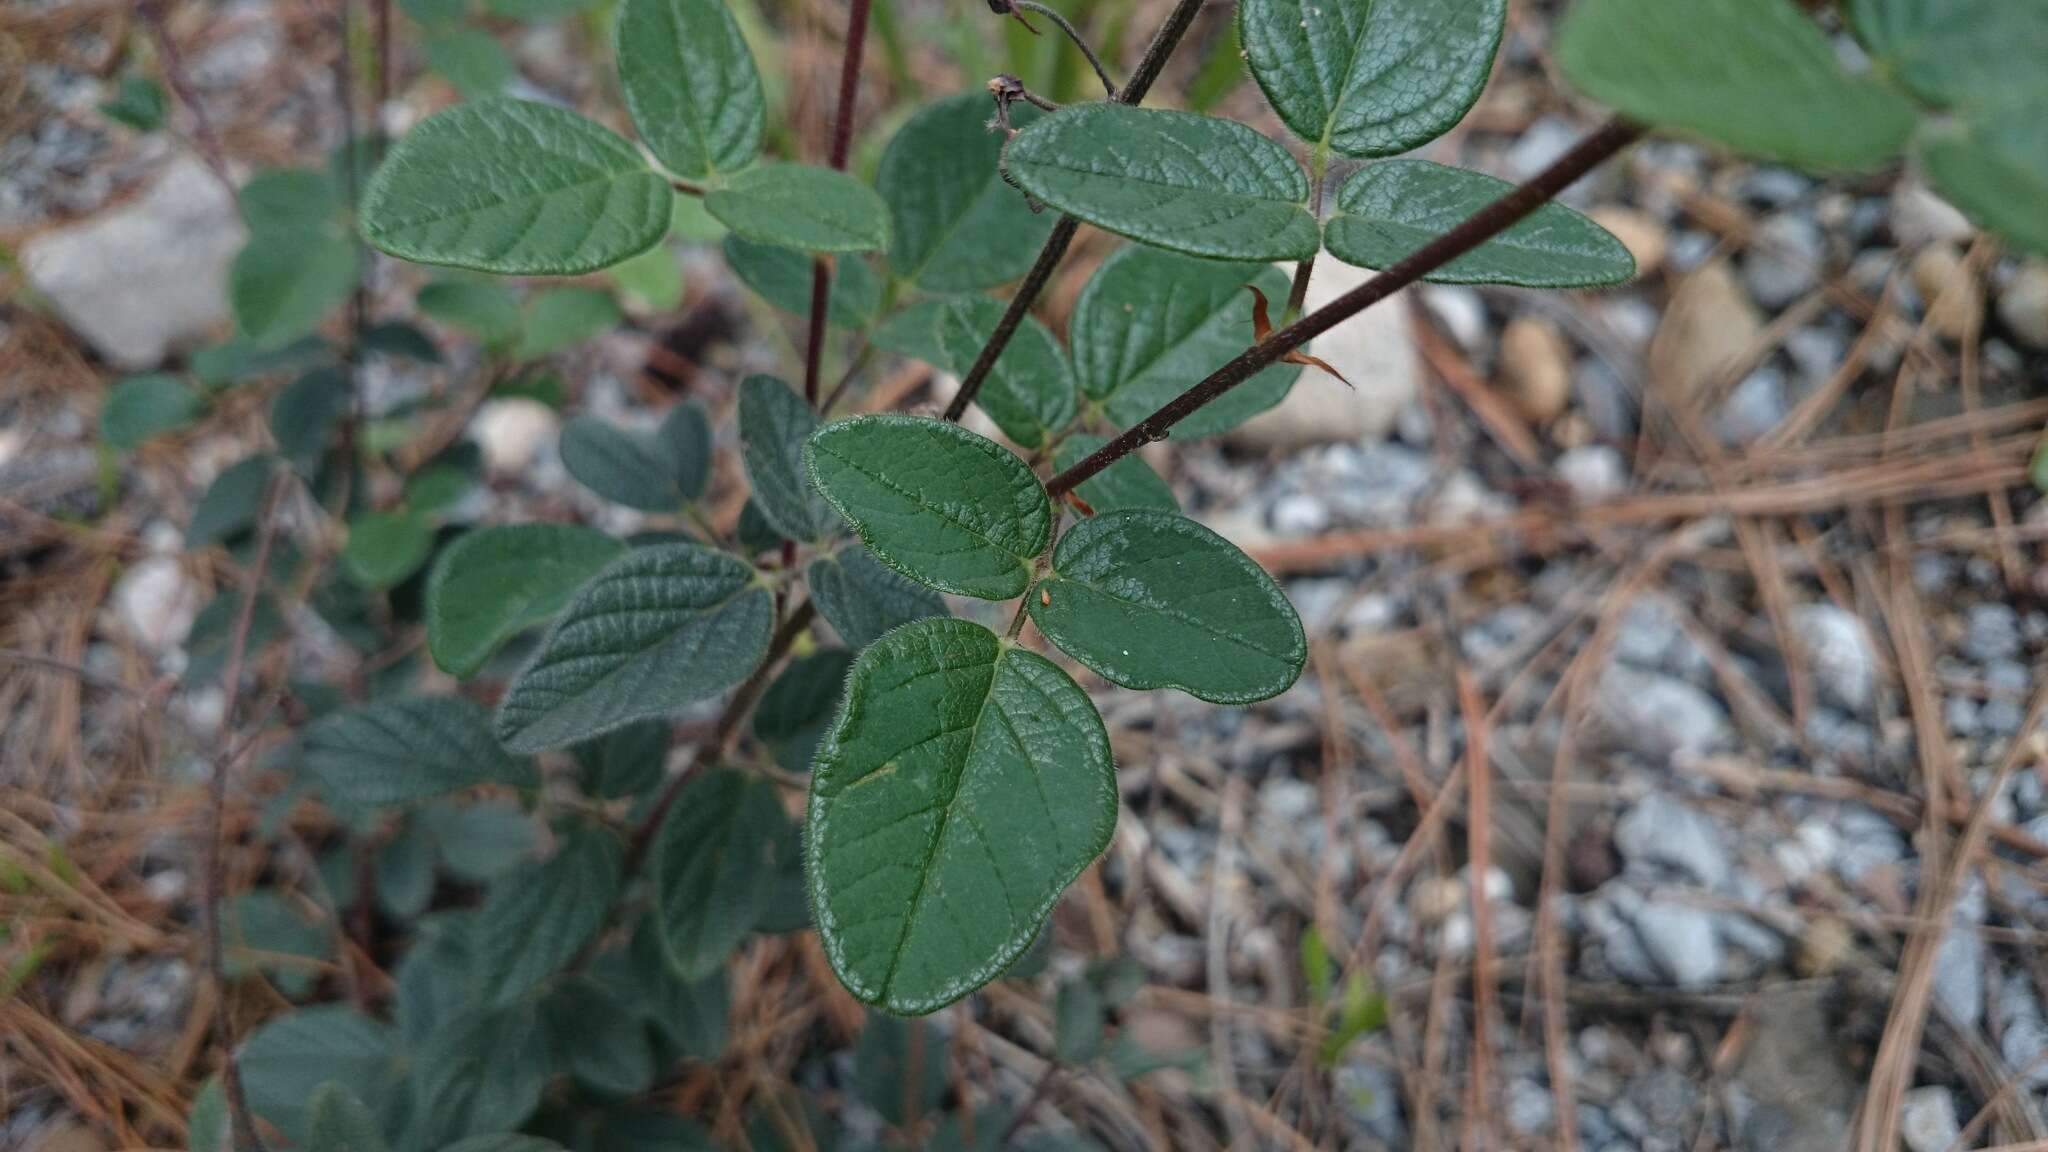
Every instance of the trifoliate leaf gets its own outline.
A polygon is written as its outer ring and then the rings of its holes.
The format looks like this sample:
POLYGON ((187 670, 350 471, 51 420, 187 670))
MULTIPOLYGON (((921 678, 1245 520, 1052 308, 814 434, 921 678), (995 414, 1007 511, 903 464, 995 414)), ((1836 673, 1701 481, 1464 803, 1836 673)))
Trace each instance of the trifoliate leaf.
POLYGON ((1020 187, 1039 200, 1104 229, 1152 245, 1204 257, 1241 260, 1298 260, 1315 254, 1320 244, 1317 223, 1304 207, 1309 191, 1306 175, 1285 147, 1238 122, 1176 111, 1099 102, 1069 106, 1020 131, 1007 146, 1007 171, 1020 187))
POLYGON ((1302 139, 1352 157, 1390 156, 1416 148, 1451 129, 1473 105, 1486 81, 1503 31, 1507 0, 1244 0, 1238 10, 1240 34, 1249 68, 1282 120, 1302 139))
POLYGON ((528 752, 586 741, 635 720, 664 716, 737 683, 753 670, 766 650, 772 625, 772 595, 746 564, 729 555, 690 544, 665 544, 633 550, 602 570, 584 586, 552 626, 533 659, 513 682, 501 703, 495 727, 499 739, 513 751, 528 752))
POLYGON ((506 640, 555 616, 586 581, 627 550, 621 542, 592 529, 569 524, 536 523, 484 527, 464 534, 438 556, 424 591, 428 649, 436 665, 461 679, 475 675, 506 640))
MULTIPOLYGON (((1511 184, 1491 176, 1421 160, 1384 161, 1361 170, 1345 183, 1338 197, 1338 211, 1326 225, 1326 243, 1331 254, 1348 263, 1378 270, 1392 265, 1513 189, 1511 184)), ((1550 202, 1486 242, 1422 277, 1430 282, 1505 284, 1523 287, 1570 288, 1620 284, 1634 275, 1636 265, 1626 246, 1597 224, 1562 204, 1550 202)))
POLYGON ((1204 526, 1176 514, 1145 509, 1100 514, 1080 522, 1063 535, 1054 553, 1052 572, 1027 595, 1026 608, 1047 639, 1112 682, 1137 689, 1174 687, 1211 702, 1241 704, 1269 698, 1295 683, 1308 653, 1300 620, 1278 586, 1250 557, 1204 526))
POLYGON ((577 274, 596 270, 638 254, 658 242, 668 229, 673 193, 666 179, 648 168, 632 145, 607 129, 560 108, 504 97, 460 104, 430 116, 397 141, 368 184, 361 207, 361 227, 370 244, 404 259, 510 274, 577 274))
POLYGON ((1045 546, 1051 523, 1051 506, 1042 486, 1022 460, 991 440, 937 419, 886 414, 857 417, 827 425, 810 437, 807 460, 817 485, 880 561, 929 587, 984 599, 1008 599, 1024 592, 1034 560, 1045 546))
POLYGON ((815 761, 806 838, 807 871, 822 942, 835 972, 857 998, 899 1014, 929 1013, 993 979, 1029 945, 1064 888, 1108 843, 1116 815, 1116 790, 1106 731, 1087 696, 1054 664, 968 621, 926 620, 894 631, 861 654, 848 683, 846 702, 815 761))

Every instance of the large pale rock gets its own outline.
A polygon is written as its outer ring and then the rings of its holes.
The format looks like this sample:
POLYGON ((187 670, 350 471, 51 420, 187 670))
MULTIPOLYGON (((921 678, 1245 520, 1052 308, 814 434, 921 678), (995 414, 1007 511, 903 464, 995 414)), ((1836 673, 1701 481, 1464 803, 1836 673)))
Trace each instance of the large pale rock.
POLYGON ((23 244, 20 257, 30 283, 109 363, 126 370, 157 366, 172 349, 209 337, 228 320, 227 278, 230 262, 245 241, 245 233, 232 196, 203 164, 187 156, 173 160, 151 188, 132 202, 80 224, 44 233, 23 244))
MULTIPOLYGON (((1308 352, 1329 362, 1351 382, 1353 389, 1315 368, 1306 368, 1284 402, 1232 430, 1231 441, 1257 447, 1289 448, 1318 443, 1375 440, 1384 436, 1402 409, 1417 396, 1420 385, 1420 361, 1412 339, 1409 295, 1405 290, 1346 321, 1310 343, 1308 352)), ((1327 258, 1316 263, 1305 306, 1311 312, 1376 275, 1327 258)))
POLYGON ((1764 320, 1724 261, 1702 266, 1685 278, 1676 290, 1652 340, 1647 356, 1653 383, 1675 397, 1691 400, 1721 377, 1738 369, 1761 334, 1764 320))

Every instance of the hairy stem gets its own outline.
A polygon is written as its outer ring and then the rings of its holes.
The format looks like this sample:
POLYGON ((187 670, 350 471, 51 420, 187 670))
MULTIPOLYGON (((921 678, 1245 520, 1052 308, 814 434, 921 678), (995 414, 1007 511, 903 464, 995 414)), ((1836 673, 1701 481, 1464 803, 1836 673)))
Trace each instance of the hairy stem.
MULTIPOLYGON (((947 420, 958 421, 973 401, 986 378, 1057 267, 1071 243, 1079 225, 1072 216, 1063 216, 1053 229, 1029 272, 1009 301, 1000 320, 961 382, 961 387, 944 413, 947 420)), ((1142 101, 1203 5, 1203 0, 1179 0, 1152 40, 1133 75, 1114 97, 1115 101, 1135 105, 1142 101)))
POLYGON ((1504 231, 1639 137, 1641 128, 1618 117, 1584 139, 1543 172, 1514 188, 1373 278, 1327 305, 1275 331, 1048 483, 1047 492, 1056 498, 1147 443, 1159 440, 1176 424, 1295 349, 1504 231))
MULTIPOLYGON (((1282 320, 1283 324, 1292 321, 1302 313, 1317 253, 1312 253, 1297 264, 1282 320)), ((1320 227, 1327 171, 1328 147, 1318 143, 1312 153, 1310 165, 1310 196, 1309 211, 1320 227)))
MULTIPOLYGON (((845 170, 850 149, 853 121, 871 0, 852 0, 838 91, 838 103, 829 154, 830 166, 836 170, 845 170)), ((809 329, 805 363, 805 398, 815 410, 819 402, 821 358, 827 330, 826 315, 832 267, 828 258, 821 255, 813 258, 809 329)))

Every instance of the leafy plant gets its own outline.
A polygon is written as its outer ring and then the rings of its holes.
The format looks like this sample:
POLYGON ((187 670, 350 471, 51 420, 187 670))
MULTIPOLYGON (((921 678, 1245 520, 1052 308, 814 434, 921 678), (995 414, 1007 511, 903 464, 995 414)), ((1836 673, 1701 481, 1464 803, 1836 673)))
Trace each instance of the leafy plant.
MULTIPOLYGON (((431 64, 467 96, 391 143, 352 209, 356 144, 329 170, 267 171, 242 189, 251 242, 234 269, 237 340, 196 357, 190 378, 135 377, 108 397, 102 437, 118 452, 180 427, 231 381, 274 377, 269 448, 222 470, 191 513, 187 547, 226 549, 248 577, 203 612, 189 677, 223 678, 237 702, 247 654, 285 631, 289 593, 347 644, 378 652, 393 622, 418 622, 433 666, 474 688, 426 693, 405 654, 344 686, 293 683, 304 718, 267 762, 288 778, 276 815, 315 797, 341 826, 306 894, 262 888, 232 905, 233 964, 300 998, 338 953, 305 914, 374 907, 406 925, 389 1020, 341 1004, 304 1007, 263 1024, 193 1108, 194 1148, 248 1143, 252 1118, 296 1145, 522 1152, 554 1145, 706 1147, 695 1125, 630 1103, 682 1059, 716 1059, 725 1044, 726 959, 756 936, 814 930, 844 987, 881 1013, 924 1014, 1041 964, 1050 909, 1111 840, 1118 809, 1109 735, 1073 668, 1112 684, 1243 705, 1289 690, 1307 657, 1302 625, 1276 582, 1232 543, 1187 516, 1136 448, 1225 431, 1302 387, 1339 387, 1301 347, 1415 280, 1583 289, 1627 280, 1634 265, 1615 237, 1551 198, 1652 127, 1706 139, 1744 153, 1823 168, 1878 166, 1907 148, 1965 210, 2039 248, 2041 83, 2009 45, 2039 42, 2038 3, 1850 0, 1846 16, 1876 64, 1852 73, 1792 0, 1579 0, 1557 45, 1567 75, 1623 114, 1522 185, 1401 155, 1452 129, 1479 96, 1503 33, 1505 0, 1247 0, 1197 76, 1203 107, 1246 65, 1293 141, 1205 113, 1141 106, 1202 3, 1179 1, 1122 83, 1081 43, 1109 98, 1061 105, 1009 74, 914 109, 878 153, 872 183, 848 170, 867 3, 855 2, 829 165, 796 163, 741 22, 721 0, 622 0, 611 18, 629 138, 565 108, 498 95, 512 77, 489 21, 563 18, 584 5, 556 0, 409 0, 431 64), (455 443, 468 402, 513 395, 562 403, 548 360, 618 323, 616 289, 656 309, 681 297, 674 243, 716 243, 739 280, 804 332, 800 387, 768 374, 739 380, 730 435, 696 402, 675 403, 652 428, 575 415, 562 429, 558 456, 588 497, 645 521, 631 537, 566 523, 480 524, 458 510, 483 476, 478 456, 455 443), (321 335, 363 271, 352 232, 385 254, 453 269, 417 292, 424 325, 354 322, 345 348, 321 335), (444 366, 439 329, 481 345, 459 398, 366 411, 356 372, 369 359, 444 366), (922 361, 962 381, 944 416, 839 412, 880 353, 922 361), (1083 222, 1127 239, 1081 288, 1065 344, 1029 313, 1083 222), (1383 274, 1313 313, 1302 308, 1322 251, 1383 274), (734 523, 712 513, 719 443, 735 440, 749 498, 734 523), (284 499, 315 513, 303 541, 278 536, 284 499), (585 276, 610 280, 527 288, 477 276, 585 276), (1002 440, 959 426, 978 405, 1002 440), (804 791, 801 829, 780 788, 804 791)), ((1171 1059, 1105 1039, 1130 974, 1113 963, 1059 985, 1058 1062, 1136 1076, 1171 1059)), ((944 1093, 913 1028, 878 1014, 863 1034, 864 1068, 896 1069, 871 1102, 911 1135, 944 1093)), ((1332 1059, 1384 1015, 1362 972, 1338 973, 1317 939, 1302 954, 1332 1059)), ((1000 1146, 1024 1119, 959 1113, 934 1126, 934 1146, 1000 1146)), ((1095 84, 1063 51, 1052 93, 1095 84)), ((1017 19, 1058 14, 1019 0, 991 5, 1017 19)))

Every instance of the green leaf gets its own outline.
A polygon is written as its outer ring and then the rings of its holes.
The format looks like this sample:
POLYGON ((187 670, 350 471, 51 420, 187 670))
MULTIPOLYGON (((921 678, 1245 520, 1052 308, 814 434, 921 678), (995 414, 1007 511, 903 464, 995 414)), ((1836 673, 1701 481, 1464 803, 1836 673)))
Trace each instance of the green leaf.
MULTIPOLYGON (((1036 319, 1027 316, 984 380, 975 402, 1011 440, 1026 448, 1039 448, 1071 420, 1075 409, 1074 379, 1065 355, 1048 329, 1036 319)), ((944 358, 937 364, 957 376, 967 372, 992 334, 1005 310, 1004 305, 984 295, 946 297, 933 316, 935 341, 944 358)))
POLYGON ((663 779, 668 756, 669 724, 656 720, 630 724, 577 747, 574 752, 582 771, 581 786, 587 795, 608 799, 639 795, 648 791, 663 779))
POLYGON ((622 92, 635 127, 659 162, 673 173, 694 180, 708 180, 718 173, 745 168, 759 154, 764 126, 764 98, 754 60, 730 11, 718 0, 624 0, 615 23, 615 53, 622 92))
MULTIPOLYGON (((205 605, 195 617, 184 643, 187 659, 183 680, 189 686, 215 684, 223 677, 242 607, 243 597, 239 590, 226 587, 205 605)), ((244 648, 246 653, 260 652, 282 631, 283 621, 274 597, 266 592, 254 601, 244 648)))
POLYGON ((306 1152, 386 1152, 387 1147, 375 1116, 347 1085, 337 1081, 328 1081, 315 1090, 310 1101, 309 1139, 306 1152))
POLYGON ((469 0, 399 0, 399 7, 406 15, 426 28, 433 29, 447 26, 463 19, 468 13, 471 6, 469 0))
POLYGON ((352 237, 330 230, 256 232, 235 259, 230 269, 229 296, 239 335, 258 346, 276 348, 312 331, 334 310, 349 298, 357 284, 357 248, 352 237))
POLYGON ((757 775, 723 768, 699 775, 684 786, 659 830, 649 861, 660 941, 674 974, 687 981, 699 980, 718 970, 758 920, 773 872, 767 865, 775 831, 786 820, 773 784, 757 775))
POLYGON ((309 336, 276 349, 260 348, 238 337, 197 350, 191 355, 190 368, 199 383, 211 389, 259 378, 284 374, 334 362, 337 355, 332 345, 318 336, 309 336))
POLYGON ((459 104, 428 117, 397 142, 368 184, 360 210, 364 237, 376 248, 408 260, 511 274, 580 274, 615 264, 656 244, 667 231, 673 194, 666 179, 648 168, 633 145, 601 126, 557 107, 503 98, 459 104))
POLYGON ((566 286, 546 290, 533 297, 523 325, 516 355, 520 360, 534 360, 589 340, 618 324, 621 318, 618 306, 608 291, 587 286, 566 286))
MULTIPOLYGON (((1345 183, 1338 197, 1338 212, 1325 226, 1329 253, 1350 264, 1375 269, 1387 268, 1513 189, 1511 184, 1487 175, 1425 161, 1401 159, 1364 167, 1345 183)), ((1634 259, 1624 245, 1599 225, 1560 203, 1550 202, 1498 235, 1422 278, 1430 282, 1503 284, 1535 288, 1579 288, 1623 283, 1635 274, 1634 259)))
POLYGON ((993 979, 1026 949, 1063 890, 1108 844, 1116 816, 1116 792, 1107 734, 1087 695, 1055 664, 966 620, 926 620, 894 631, 861 654, 848 683, 845 705, 818 753, 812 781, 806 841, 807 872, 825 953, 842 982, 858 999, 904 1015, 931 1012, 993 979))
POLYGON ((835 553, 818 556, 806 569, 805 580, 819 611, 846 644, 856 649, 865 647, 892 628, 947 612, 941 595, 880 563, 864 546, 852 543, 835 553))
POLYGON ((633 550, 606 567, 582 588, 547 634, 537 654, 513 682, 500 706, 495 729, 500 740, 513 751, 528 752, 585 741, 635 720, 664 716, 734 685, 752 671, 766 650, 772 623, 772 596, 750 567, 729 555, 689 544, 668 544, 633 550))
POLYGON ((917 301, 890 314, 870 334, 870 341, 876 348, 942 367, 950 362, 945 350, 938 342, 938 318, 948 306, 948 298, 929 298, 917 301))
POLYGON ((440 350, 422 329, 408 321, 388 321, 365 328, 359 344, 365 353, 408 359, 424 364, 441 364, 443 360, 440 350))
MULTIPOLYGON (((922 107, 905 122, 884 151, 876 175, 877 189, 889 204, 892 227, 889 262, 896 275, 928 291, 944 293, 974 291, 1013 281, 1028 271, 1054 222, 1050 214, 1032 213, 1019 195, 1002 180, 999 168, 1003 138, 990 124, 990 101, 986 92, 967 91, 922 107)), ((1011 110, 1012 123, 1024 127, 1039 118, 1038 110, 1022 103, 1011 110)))
MULTIPOLYGON (((1082 392, 1102 405, 1105 416, 1119 426, 1133 425, 1242 352, 1254 341, 1253 298, 1244 285, 1253 284, 1275 303, 1285 300, 1289 281, 1276 267, 1201 260, 1129 245, 1106 259, 1076 301, 1069 331, 1076 373, 1082 392)), ((1180 423, 1171 431, 1175 439, 1193 439, 1222 432, 1282 400, 1301 372, 1297 365, 1273 365, 1180 423)))
POLYGON ((1237 122, 1183 112, 1098 102, 1068 106, 1019 132, 1008 144, 1006 169, 1019 186, 1039 200, 1104 229, 1152 245, 1210 258, 1265 261, 1305 259, 1320 247, 1317 223, 1304 207, 1309 191, 1306 174, 1282 145, 1237 122))
MULTIPOLYGON (((1136 452, 1121 458, 1076 487, 1075 491, 1097 514, 1119 510, 1139 508, 1178 512, 1179 506, 1170 486, 1136 452)), ((1109 442, 1106 438, 1076 433, 1063 440, 1055 454, 1054 465, 1056 472, 1069 469, 1109 442)))
POLYGON ((492 737, 487 715, 479 705, 461 696, 405 695, 331 715, 305 731, 300 764, 329 802, 349 808, 366 809, 404 803, 493 783, 529 790, 538 784, 530 761, 509 756, 492 737))
MULTIPOLYGON (((891 1125, 905 1125, 914 1115, 936 1114, 949 1084, 947 1046, 928 1042, 915 1046, 910 1039, 911 1025, 905 1020, 869 1012, 853 1055, 854 1084, 860 1099, 891 1125)), ((986 1134, 993 1138, 1002 1134, 999 1127, 986 1134)))
POLYGON ((725 1047, 729 1002, 728 978, 722 969, 695 983, 678 980, 665 953, 656 916, 650 911, 641 921, 626 949, 600 957, 596 967, 619 987, 627 988, 634 1001, 642 1006, 672 1064, 677 1057, 716 1062, 725 1047), (607 960, 617 965, 607 970, 607 960))
POLYGON ((217 1074, 207 1078, 193 1097, 187 1116, 187 1152, 223 1152, 229 1148, 231 1126, 224 1090, 217 1074))
POLYGON ((150 374, 125 377, 108 391, 101 407, 99 422, 99 438, 112 449, 127 451, 154 437, 176 429, 190 422, 201 412, 203 405, 199 396, 176 377, 168 374, 150 374))
POLYGON ((1084 976, 1062 980, 1057 988, 1054 1008, 1055 1056, 1061 1063, 1071 1066, 1081 1066, 1092 1062, 1102 1050, 1107 1020, 1107 1006, 1098 987, 1084 976))
POLYGON ((532 856, 538 844, 533 820, 515 803, 487 800, 467 805, 430 807, 423 813, 433 832, 442 863, 456 876, 473 883, 488 882, 532 856))
POLYGON ((1823 169, 1867 169, 1881 164, 1899 153, 1913 129, 1917 114, 1908 99, 1866 77, 1849 75, 1811 19, 1790 0, 1582 0, 1569 13, 1558 35, 1554 59, 1579 90, 1650 126, 1700 136, 1746 156, 1823 169))
POLYGON ((609 273, 615 285, 649 311, 663 312, 675 309, 682 300, 684 288, 680 266, 674 253, 664 244, 659 244, 645 252, 610 268, 609 273))
POLYGON ((256 173, 237 193, 237 207, 252 234, 277 233, 296 234, 332 228, 343 208, 341 189, 329 173, 314 168, 267 168, 256 173))
POLYGON ((342 567, 356 583, 370 590, 386 589, 403 582, 423 566, 431 554, 435 536, 435 526, 428 517, 409 511, 365 513, 349 521, 347 542, 341 555, 342 567))
POLYGON ((786 538, 813 542, 831 534, 836 524, 831 508, 812 482, 803 462, 804 443, 818 425, 815 413, 790 387, 774 377, 756 374, 743 379, 739 388, 738 421, 744 467, 757 505, 770 524, 786 538))
MULTIPOLYGON (((434 845, 422 822, 408 820, 394 836, 378 847, 374 859, 376 900, 379 908, 395 918, 410 920, 424 913, 431 902, 435 888, 434 845)), ((342 903, 340 896, 335 895, 337 905, 342 903)))
POLYGON ((310 1138, 312 1098, 320 1085, 334 1080, 349 1085, 374 1111, 390 1097, 397 1071, 394 1038, 388 1027, 344 1005, 334 1004, 309 1008, 269 1020, 250 1034, 242 1045, 238 1067, 251 1111, 272 1124, 291 1142, 302 1145, 310 1138))
POLYGON ((1485 84, 1503 32, 1507 0, 1245 0, 1239 7, 1239 30, 1250 69, 1281 119, 1303 140, 1355 157, 1389 156, 1416 148, 1448 131, 1469 111, 1485 84))
POLYGON ((2036 0, 1850 0, 1845 6, 1851 27, 1876 60, 1880 72, 1899 81, 1924 100, 1941 107, 1989 108, 2009 104, 2016 98, 2035 100, 2048 91, 2048 77, 2042 70, 2042 51, 2048 44, 2048 5, 2036 0))
POLYGON ((573 418, 563 429, 559 450, 566 470, 584 486, 609 501, 645 511, 673 512, 701 498, 708 482, 712 456, 710 424, 701 406, 690 401, 674 405, 659 427, 650 433, 628 432, 589 415, 573 418))
POLYGON ((226 970, 231 976, 259 970, 268 976, 278 991, 288 998, 301 998, 313 989, 318 973, 313 963, 329 958, 333 937, 325 924, 313 918, 280 892, 264 889, 244 893, 230 905, 226 970))
POLYGON ((2026 114, 1983 118, 1961 127, 1945 126, 1928 130, 1919 143, 1920 161, 1934 187, 1970 217, 2005 237, 2015 246, 2048 256, 2048 159, 2048 99, 2026 114))
POLYGON ((270 404, 268 427, 280 453, 302 477, 314 478, 333 443, 334 433, 350 402, 350 379, 340 367, 324 366, 302 374, 277 392, 270 404))
POLYGON ((524 23, 544 23, 569 17, 590 8, 594 0, 484 0, 484 7, 490 13, 524 23))
POLYGON ((734 532, 742 555, 755 556, 778 548, 786 538, 771 524, 761 510, 760 502, 751 496, 743 507, 734 532))
POLYGON ((517 68, 495 36, 478 27, 460 26, 426 37, 419 45, 429 67, 444 78, 466 99, 477 99, 501 95, 517 76, 517 68))
POLYGON ((769 685, 755 709, 751 724, 755 738, 771 749, 778 764, 790 772, 808 772, 817 745, 840 700, 853 653, 843 648, 824 648, 791 660, 769 685))
POLYGON ((154 132, 162 126, 167 105, 166 93, 160 84, 146 77, 130 75, 121 80, 114 96, 98 105, 98 110, 105 116, 140 132, 154 132))
POLYGON ((489 343, 502 342, 517 334, 522 322, 518 301, 506 286, 493 282, 469 279, 443 279, 426 284, 417 292, 416 303, 421 313, 437 321, 469 333, 489 343))
POLYGON ((657 1074, 654 1051, 633 1007, 618 992, 590 979, 568 981, 541 1004, 541 1016, 556 1056, 576 1080, 605 1096, 624 1097, 636 1096, 651 1087, 657 1074))
POLYGON ((1053 570, 1026 599, 1031 618, 1051 642, 1113 683, 1140 689, 1174 687, 1214 703, 1243 704, 1272 697, 1294 684, 1308 653, 1301 623, 1279 586, 1250 557, 1204 526, 1177 514, 1131 509, 1085 519, 1063 535, 1054 553, 1053 570))
POLYGON ((785 246, 808 252, 859 252, 885 248, 889 238, 888 212, 878 193, 846 173, 822 167, 788 163, 768 163, 736 173, 705 196, 705 208, 735 233, 759 243, 785 246))
POLYGON ((621 542, 594 530, 570 524, 536 523, 484 527, 464 534, 439 555, 426 585, 424 613, 429 651, 436 665, 459 678, 473 677, 506 640, 562 611, 578 588, 627 550, 621 542))
POLYGON ((516 998, 555 974, 594 936, 605 920, 620 886, 623 851, 617 837, 604 828, 586 827, 576 832, 547 860, 523 865, 496 880, 478 914, 475 942, 486 986, 498 1003, 516 998))
POLYGON ((427 1035, 412 1056, 413 1110, 405 1147, 436 1147, 442 1152, 557 1152, 556 1145, 536 1137, 508 1134, 464 1136, 519 1125, 538 1106, 554 1068, 553 1054, 535 1004, 524 1001, 498 1011, 467 1011, 427 1035))
POLYGON ((185 532, 185 543, 188 549, 226 542, 253 527, 260 513, 271 476, 279 462, 266 454, 243 459, 223 470, 215 479, 195 507, 185 532))
MULTIPOLYGON (((813 258, 791 248, 756 243, 729 232, 722 243, 726 262, 741 281, 779 310, 804 318, 809 314, 813 258)), ((851 328, 865 327, 880 304, 880 282, 865 259, 846 258, 836 260, 828 290, 827 320, 832 325, 851 328)))
POLYGON ((1002 600, 1022 594, 1029 583, 1033 562, 1047 542, 1052 519, 1049 498, 1027 465, 998 443, 934 418, 883 414, 857 417, 827 425, 810 437, 807 459, 816 484, 879 560, 913 579, 940 590, 983 599, 1002 600))

